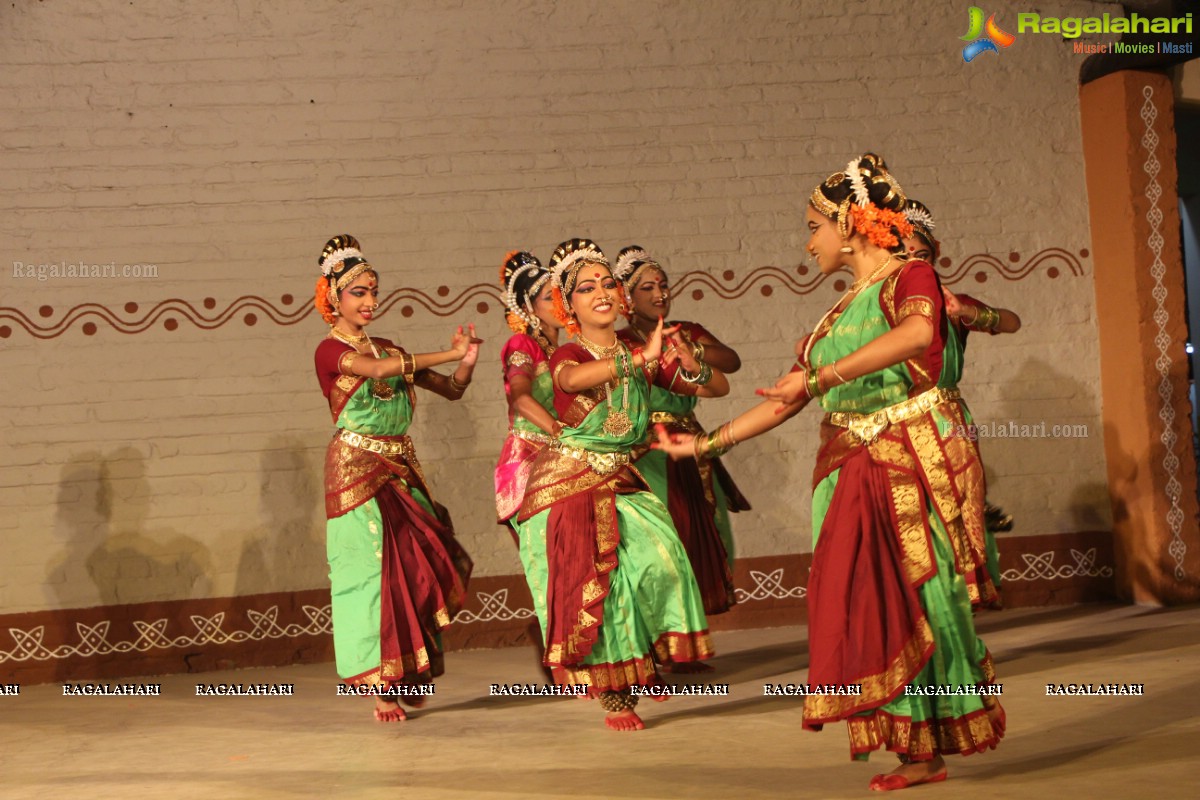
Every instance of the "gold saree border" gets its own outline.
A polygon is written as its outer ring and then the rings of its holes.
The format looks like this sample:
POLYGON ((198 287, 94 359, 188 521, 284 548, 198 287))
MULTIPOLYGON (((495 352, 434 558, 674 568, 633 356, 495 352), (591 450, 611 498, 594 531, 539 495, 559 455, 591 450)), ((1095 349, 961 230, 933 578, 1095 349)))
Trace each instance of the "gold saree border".
POLYGON ((852 717, 856 713, 884 705, 899 695, 925 666, 935 649, 933 631, 923 613, 919 619, 915 630, 886 668, 880 673, 849 679, 847 683, 861 686, 861 695, 809 695, 805 697, 803 714, 804 726, 810 728, 852 717))

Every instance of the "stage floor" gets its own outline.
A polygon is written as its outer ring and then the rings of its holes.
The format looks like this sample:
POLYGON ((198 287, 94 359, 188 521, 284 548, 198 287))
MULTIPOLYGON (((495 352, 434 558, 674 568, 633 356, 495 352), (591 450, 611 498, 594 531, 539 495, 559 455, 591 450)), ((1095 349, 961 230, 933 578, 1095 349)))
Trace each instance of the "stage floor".
MULTIPOLYGON (((820 734, 801 731, 800 698, 764 696, 764 684, 803 682, 806 651, 803 627, 716 633, 716 672, 679 679, 681 683, 729 684, 729 697, 676 697, 665 703, 641 702, 646 731, 620 734, 604 729, 596 702, 569 699, 488 696, 490 683, 543 683, 531 648, 452 652, 429 705, 398 725, 375 722, 367 699, 335 696, 336 674, 331 664, 132 679, 126 682, 163 684, 161 697, 64 696, 62 684, 22 687, 19 696, 0 696, 0 798, 22 798, 221 798, 541 798, 861 798, 873 773, 889 771, 897 761, 889 754, 876 753, 868 764, 850 763, 844 725, 833 725, 820 734), (293 697, 196 697, 196 683, 295 684, 293 697)), ((1200 606, 1162 610, 1123 606, 1087 605, 984 613, 978 620, 982 636, 994 655, 1008 715, 1008 735, 996 752, 949 759, 950 781, 907 790, 904 797, 1075 798, 1105 797, 1144 798, 1187 796, 1194 792, 1197 743, 1200 739, 1200 606), (1144 684, 1144 696, 1046 696, 1048 684, 1144 684)))

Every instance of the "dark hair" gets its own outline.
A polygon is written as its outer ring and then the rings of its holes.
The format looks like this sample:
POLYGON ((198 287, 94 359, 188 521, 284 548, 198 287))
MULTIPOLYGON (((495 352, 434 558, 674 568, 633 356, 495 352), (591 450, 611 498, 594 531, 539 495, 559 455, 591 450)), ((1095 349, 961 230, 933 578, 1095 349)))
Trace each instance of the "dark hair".
MULTIPOLYGON (((548 269, 557 274, 559 265, 575 253, 583 251, 586 256, 578 263, 600 263, 607 267, 609 263, 603 252, 596 243, 589 239, 579 238, 574 238, 559 244, 550 258, 548 269)), ((565 275, 556 275, 556 280, 565 296, 570 294, 574 288, 579 267, 574 267, 565 275)))
POLYGON ((537 284, 543 284, 548 272, 534 255, 526 251, 513 251, 507 256, 502 269, 502 288, 507 291, 514 272, 528 266, 532 265, 534 269, 526 269, 517 275, 513 289, 517 302, 532 302, 530 295, 537 284))
POLYGON ((932 214, 926 205, 920 201, 909 198, 905 210, 913 229, 913 236, 920 239, 931 249, 931 260, 935 261, 940 255, 940 243, 934 236, 932 232, 932 214), (928 223, 922 221, 922 217, 928 219, 928 223), (908 212, 917 212, 915 220, 913 214, 908 212))
POLYGON ((632 279, 647 267, 651 267, 660 271, 665 277, 667 273, 660 263, 655 260, 639 245, 634 244, 621 249, 614 265, 614 273, 619 280, 628 285, 635 283, 632 279))
MULTIPOLYGON (((326 259, 333 253, 339 250, 350 249, 361 251, 361 246, 359 242, 352 234, 340 234, 329 239, 325 245, 318 259, 318 266, 324 268, 326 259)), ((365 264, 368 270, 378 277, 375 271, 364 257, 351 256, 344 259, 328 274, 330 286, 336 286, 338 279, 360 264, 365 264)), ((341 290, 337 290, 339 296, 341 290)))
POLYGON ((895 252, 903 250, 903 238, 911 233, 911 227, 903 215, 907 201, 902 189, 888 170, 886 163, 879 155, 866 153, 840 171, 834 173, 816 187, 810 196, 810 204, 820 213, 836 222, 839 234, 847 240, 853 232, 863 233, 872 243, 895 252))
MULTIPOLYGON (((891 175, 883 158, 873 153, 864 153, 857 162, 857 170, 867 190, 869 201, 878 208, 903 212, 906 199, 902 190, 891 175)), ((833 174, 818 186, 818 190, 830 202, 839 205, 852 195, 854 172, 839 171, 833 174)))

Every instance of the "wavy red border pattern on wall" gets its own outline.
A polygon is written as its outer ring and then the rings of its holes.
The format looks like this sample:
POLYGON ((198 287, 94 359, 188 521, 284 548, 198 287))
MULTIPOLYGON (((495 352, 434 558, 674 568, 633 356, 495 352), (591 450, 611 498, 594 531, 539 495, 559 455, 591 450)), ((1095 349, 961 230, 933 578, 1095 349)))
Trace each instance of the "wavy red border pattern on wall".
MULTIPOLYGON (((144 311, 140 303, 126 302, 119 310, 94 303, 79 304, 60 314, 50 305, 42 305, 33 316, 13 307, 0 306, 0 338, 6 339, 21 331, 37 339, 54 339, 77 327, 85 336, 93 336, 104 326, 122 334, 138 334, 159 328, 174 332, 184 321, 208 331, 235 322, 251 327, 264 320, 284 327, 298 323, 317 313, 307 295, 284 294, 277 303, 252 294, 239 297, 218 312, 216 298, 206 297, 198 304, 176 298, 163 300, 144 311)), ((738 281, 736 271, 724 270, 718 275, 702 271, 686 272, 673 281, 676 295, 688 292, 693 300, 703 300, 709 292, 728 301, 746 296, 756 285, 764 298, 774 294, 776 287, 795 296, 809 295, 829 280, 834 291, 844 291, 849 284, 843 275, 826 276, 805 265, 788 268, 765 266, 752 269, 738 281)), ((1080 258, 1088 258, 1089 250, 1079 249, 1078 256, 1062 247, 1045 248, 1023 262, 1018 252, 1009 253, 1007 261, 990 254, 972 254, 956 264, 949 258, 940 259, 939 268, 944 283, 950 286, 973 277, 978 284, 986 282, 992 272, 1009 281, 1021 281, 1039 270, 1053 280, 1066 272, 1078 278, 1085 274, 1080 258)), ((438 286, 434 296, 417 289, 403 288, 391 292, 383 299, 378 317, 399 306, 400 315, 410 318, 418 308, 435 316, 447 317, 458 313, 474 300, 474 312, 483 315, 500 306, 497 288, 490 284, 473 284, 451 298, 449 286, 438 286)))

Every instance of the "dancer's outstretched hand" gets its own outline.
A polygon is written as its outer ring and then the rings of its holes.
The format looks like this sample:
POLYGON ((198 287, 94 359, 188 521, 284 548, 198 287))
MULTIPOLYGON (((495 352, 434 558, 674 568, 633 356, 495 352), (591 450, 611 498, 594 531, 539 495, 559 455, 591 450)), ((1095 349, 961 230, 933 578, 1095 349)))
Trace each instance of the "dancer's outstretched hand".
POLYGON ((664 425, 655 425, 656 441, 651 443, 651 448, 663 451, 674 460, 678 460, 695 457, 695 436, 691 434, 669 434, 664 425))
POLYGON ((458 326, 452 337, 450 351, 455 354, 456 360, 465 360, 470 353, 477 359, 478 346, 483 340, 477 337, 474 325, 470 324, 465 332, 462 326, 458 326))

